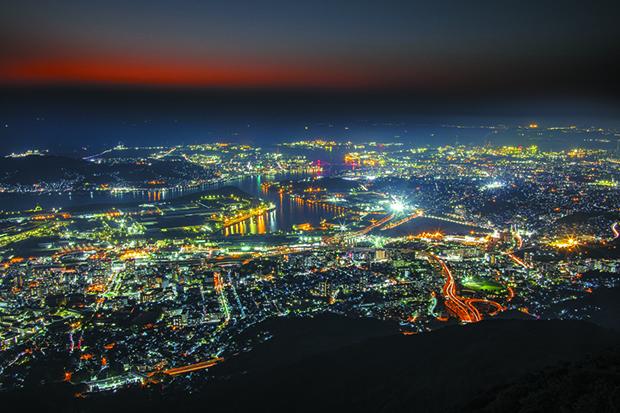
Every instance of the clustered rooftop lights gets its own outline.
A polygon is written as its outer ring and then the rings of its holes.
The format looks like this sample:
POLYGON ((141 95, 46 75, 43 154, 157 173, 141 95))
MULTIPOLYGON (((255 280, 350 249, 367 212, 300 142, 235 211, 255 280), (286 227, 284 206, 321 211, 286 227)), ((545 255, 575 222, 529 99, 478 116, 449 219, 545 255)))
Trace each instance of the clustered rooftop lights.
POLYGON ((390 209, 394 212, 400 212, 404 211, 405 207, 405 205, 401 202, 403 201, 395 201, 390 205, 390 209))
POLYGON ((568 237, 568 238, 556 240, 549 243, 550 246, 555 248, 562 249, 572 249, 580 245, 580 244, 579 240, 573 237, 568 237))
POLYGON ((496 180, 497 181, 493 181, 483 186, 482 189, 485 190, 496 189, 504 187, 504 183, 496 180))

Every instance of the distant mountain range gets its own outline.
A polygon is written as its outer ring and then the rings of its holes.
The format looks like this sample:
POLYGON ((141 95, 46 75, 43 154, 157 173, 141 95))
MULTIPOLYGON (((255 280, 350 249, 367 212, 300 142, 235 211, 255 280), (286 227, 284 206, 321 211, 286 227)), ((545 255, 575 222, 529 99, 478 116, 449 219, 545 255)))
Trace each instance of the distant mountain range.
POLYGON ((144 184, 153 180, 174 180, 191 178, 205 172, 203 168, 183 161, 167 160, 150 160, 146 163, 128 162, 109 164, 101 164, 70 157, 49 155, 41 156, 30 156, 15 158, 5 157, 0 162, 0 184, 11 185, 28 185, 58 182, 63 180, 74 181, 81 184, 85 183, 96 186, 102 184, 109 184, 121 182, 144 184))

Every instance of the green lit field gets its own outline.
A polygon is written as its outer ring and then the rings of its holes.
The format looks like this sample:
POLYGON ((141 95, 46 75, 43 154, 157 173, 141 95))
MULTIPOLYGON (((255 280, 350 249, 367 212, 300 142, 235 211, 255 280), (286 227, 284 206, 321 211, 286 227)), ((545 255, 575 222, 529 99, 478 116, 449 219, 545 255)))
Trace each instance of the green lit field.
POLYGON ((477 278, 463 278, 462 285, 466 288, 476 291, 490 292, 495 293, 501 292, 505 288, 500 284, 493 280, 477 278))

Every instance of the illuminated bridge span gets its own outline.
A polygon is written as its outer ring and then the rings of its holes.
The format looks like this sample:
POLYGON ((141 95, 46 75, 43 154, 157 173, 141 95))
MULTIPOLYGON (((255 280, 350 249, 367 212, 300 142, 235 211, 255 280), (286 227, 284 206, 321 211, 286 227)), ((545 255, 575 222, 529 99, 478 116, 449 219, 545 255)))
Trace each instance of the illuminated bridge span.
POLYGON ((448 222, 449 222, 461 225, 470 226, 481 228, 489 230, 494 230, 494 228, 488 225, 471 222, 457 220, 445 217, 430 215, 424 214, 425 217, 443 221, 448 222))
POLYGON ((374 229, 379 227, 386 223, 394 218, 394 214, 391 214, 387 216, 358 231, 351 234, 351 236, 357 236, 364 235, 368 233, 374 229))
POLYGON ((383 231, 391 229, 399 226, 411 220, 419 217, 423 215, 423 211, 416 211, 416 212, 394 222, 388 224, 382 228, 381 227, 381 231, 383 231))
POLYGON ((390 214, 360 230, 342 235, 337 235, 323 239, 325 243, 331 243, 339 240, 339 238, 345 240, 364 235, 388 222, 389 221, 394 218, 394 214, 390 214))
POLYGON ((189 373, 201 370, 212 367, 224 361, 225 358, 217 357, 215 358, 201 362, 184 366, 169 369, 164 371, 165 374, 173 376, 183 374, 189 373))

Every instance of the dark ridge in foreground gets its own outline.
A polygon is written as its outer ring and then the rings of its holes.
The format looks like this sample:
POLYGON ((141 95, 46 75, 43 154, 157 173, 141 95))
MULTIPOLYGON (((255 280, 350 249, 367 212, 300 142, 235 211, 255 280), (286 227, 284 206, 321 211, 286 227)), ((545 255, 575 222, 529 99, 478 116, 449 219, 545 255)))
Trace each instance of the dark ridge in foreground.
POLYGON ((551 321, 489 320, 474 325, 447 327, 430 333, 410 336, 396 335, 377 337, 334 349, 329 345, 322 351, 312 350, 314 344, 300 353, 294 342, 301 340, 297 333, 287 350, 286 342, 280 341, 277 348, 286 363, 271 363, 260 358, 279 356, 258 347, 246 374, 230 375, 230 379, 214 381, 199 392, 161 393, 157 390, 137 389, 76 399, 47 394, 42 388, 36 391, 37 397, 23 393, 2 395, 2 402, 17 402, 25 410, 81 412, 140 411, 195 411, 276 411, 297 412, 324 411, 389 412, 411 411, 430 412, 458 411, 583 411, 585 401, 591 399, 591 411, 606 402, 601 401, 600 386, 614 387, 604 368, 590 368, 605 362, 591 360, 610 360, 609 368, 617 373, 620 364, 619 333, 582 321, 551 321), (535 408, 531 401, 545 396, 544 391, 558 397, 565 391, 575 391, 580 388, 587 392, 580 400, 581 409, 576 410, 565 403, 547 404, 543 410, 535 408), (561 378, 551 383, 545 380, 546 374, 561 378))
POLYGON ((616 349, 602 352, 575 363, 565 363, 533 373, 527 375, 515 382, 495 389, 465 405, 459 410, 466 412, 493 413, 498 412, 587 412, 608 413, 617 412, 620 408, 620 351, 616 349))
POLYGON ((257 405, 273 410, 317 411, 328 407, 328 411, 457 411, 465 404, 497 386, 506 385, 528 374, 562 362, 577 360, 615 345, 620 341, 617 333, 606 330, 589 323, 576 321, 544 321, 492 320, 469 326, 444 328, 431 333, 415 336, 394 336, 374 339, 332 352, 314 356, 271 372, 254 372, 243 379, 234 381, 228 392, 226 388, 217 388, 215 400, 231 411, 247 409, 257 405))

